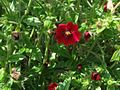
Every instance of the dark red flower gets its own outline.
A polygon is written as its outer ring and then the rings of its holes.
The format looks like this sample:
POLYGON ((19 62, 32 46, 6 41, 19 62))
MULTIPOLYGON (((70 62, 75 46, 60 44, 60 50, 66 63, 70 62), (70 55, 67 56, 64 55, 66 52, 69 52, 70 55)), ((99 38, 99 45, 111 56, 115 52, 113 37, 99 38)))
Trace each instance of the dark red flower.
POLYGON ((56 90, 56 88, 58 85, 58 84, 54 82, 55 83, 51 83, 48 87, 48 90, 56 90))
POLYGON ((77 67, 78 70, 81 70, 82 68, 82 64, 78 64, 77 67))
POLYGON ((85 41, 89 41, 89 40, 91 36, 89 32, 87 30, 84 34, 85 41))
POLYGON ((94 80, 100 80, 101 78, 100 74, 96 72, 92 72, 91 79, 94 80))
POLYGON ((107 10, 107 3, 105 3, 104 6, 104 12, 107 12, 108 8, 107 10))
POLYGON ((110 0, 104 4, 104 11, 107 12, 108 10, 112 10, 114 6, 112 2, 112 0, 110 0))
POLYGON ((59 24, 55 32, 56 32, 55 36, 55 40, 59 43, 57 44, 64 44, 66 46, 72 45, 79 41, 81 37, 81 34, 78 30, 78 25, 76 24, 71 23, 73 22, 69 22, 66 24, 59 24))

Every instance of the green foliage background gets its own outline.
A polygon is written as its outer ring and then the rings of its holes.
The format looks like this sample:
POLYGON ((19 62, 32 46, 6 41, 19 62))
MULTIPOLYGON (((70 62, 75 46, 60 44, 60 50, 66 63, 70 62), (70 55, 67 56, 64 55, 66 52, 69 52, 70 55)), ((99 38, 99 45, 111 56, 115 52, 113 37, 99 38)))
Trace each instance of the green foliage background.
MULTIPOLYGON (((103 6, 106 0, 0 0, 0 86, 1 90, 47 90, 47 86, 52 82, 56 82, 59 83, 58 90, 119 90, 120 86, 120 26, 120 5, 116 8, 114 13, 109 12, 111 11, 105 12, 103 10, 103 6), (91 31, 92 35, 89 42, 85 42, 83 34, 81 41, 75 45, 68 47, 72 49, 70 51, 63 45, 58 45, 54 39, 53 35, 48 33, 48 31, 55 31, 56 24, 65 23, 69 22, 69 20, 79 25, 79 31, 83 33, 86 31, 91 31), (17 71, 21 71, 21 77, 17 80, 12 79, 11 75, 13 66, 17 68, 17 71), (94 71, 100 72, 101 77, 101 81, 95 81, 91 80, 91 73, 94 71), (19 40, 14 40, 12 33, 15 31, 19 32, 19 40), (77 66, 80 62, 83 66, 81 71, 77 70, 77 66)), ((115 0, 113 2, 115 6, 120 0, 115 0)))

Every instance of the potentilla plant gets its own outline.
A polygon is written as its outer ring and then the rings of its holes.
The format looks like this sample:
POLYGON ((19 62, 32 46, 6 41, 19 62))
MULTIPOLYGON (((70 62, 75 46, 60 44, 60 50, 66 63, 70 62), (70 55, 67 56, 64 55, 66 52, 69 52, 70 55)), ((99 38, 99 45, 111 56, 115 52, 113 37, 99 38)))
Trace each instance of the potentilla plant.
POLYGON ((119 0, 57 0, 0 0, 0 90, 119 90, 120 86, 120 50, 120 10, 119 8, 120 4, 119 0))

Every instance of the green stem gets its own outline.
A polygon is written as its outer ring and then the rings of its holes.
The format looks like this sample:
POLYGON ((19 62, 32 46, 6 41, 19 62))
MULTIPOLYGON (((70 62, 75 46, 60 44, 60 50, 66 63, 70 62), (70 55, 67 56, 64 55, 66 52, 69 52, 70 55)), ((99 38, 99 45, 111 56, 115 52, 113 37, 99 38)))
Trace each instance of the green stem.
POLYGON ((102 65, 106 71, 109 76, 112 77, 108 70, 107 71, 106 65, 107 67, 105 60, 105 56, 104 58, 105 54, 103 50, 99 44, 97 44, 100 49, 102 56, 102 57, 101 61, 102 65))
POLYGON ((86 54, 86 59, 84 59, 80 62, 84 62, 84 60, 86 60, 89 56, 91 52, 89 52, 93 50, 91 49, 93 49, 95 45, 97 40, 96 39, 88 51, 87 56, 86 54))
POLYGON ((113 63, 110 67, 111 70, 118 62, 117 61, 113 63))
MULTIPOLYGON (((45 33, 46 36, 45 41, 46 39, 45 43, 46 45, 44 46, 46 46, 43 60, 43 65, 42 63, 41 69, 40 82, 39 80, 40 85, 42 85, 44 81, 44 77, 43 79, 44 76, 43 76, 46 69, 44 65, 46 62, 48 58, 48 50, 49 46, 50 38, 48 34, 49 33, 45 33)), ((43 88, 43 86, 40 87, 43 88)))
POLYGON ((101 52, 102 56, 101 62, 104 68, 106 68, 105 57, 104 58, 105 54, 103 50, 99 44, 98 42, 97 44, 101 52))
POLYGON ((20 22, 18 23, 21 23, 24 18, 29 12, 31 6, 32 0, 29 0, 29 2, 26 10, 25 11, 24 15, 22 16, 20 22))
POLYGON ((45 54, 44 55, 43 64, 47 61, 48 55, 48 50, 49 46, 50 38, 48 34, 46 34, 46 43, 45 41, 46 45, 45 54))
POLYGON ((35 0, 37 4, 38 2, 39 6, 41 6, 44 11, 47 11, 45 9, 39 1, 35 0))

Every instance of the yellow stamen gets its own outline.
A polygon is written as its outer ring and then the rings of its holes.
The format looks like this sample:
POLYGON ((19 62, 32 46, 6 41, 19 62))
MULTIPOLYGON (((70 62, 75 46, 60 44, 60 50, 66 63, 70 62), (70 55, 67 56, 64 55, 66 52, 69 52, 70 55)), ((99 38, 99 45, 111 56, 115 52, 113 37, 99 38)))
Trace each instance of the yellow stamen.
POLYGON ((66 31, 65 34, 66 35, 68 36, 72 34, 68 31, 66 31))

